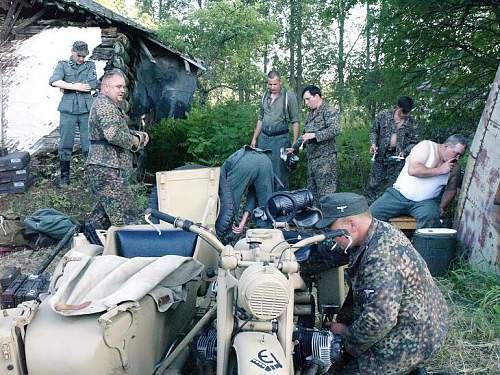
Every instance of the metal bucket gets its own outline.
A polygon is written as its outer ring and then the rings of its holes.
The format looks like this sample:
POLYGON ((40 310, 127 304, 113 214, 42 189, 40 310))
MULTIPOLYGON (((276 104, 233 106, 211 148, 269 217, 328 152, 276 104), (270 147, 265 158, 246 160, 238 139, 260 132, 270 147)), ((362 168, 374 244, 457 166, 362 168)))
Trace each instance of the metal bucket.
POLYGON ((417 230, 413 237, 413 241, 414 245, 417 250, 425 260, 432 276, 444 276, 447 272, 451 262, 455 256, 456 252, 456 230, 445 228, 423 228, 417 230))

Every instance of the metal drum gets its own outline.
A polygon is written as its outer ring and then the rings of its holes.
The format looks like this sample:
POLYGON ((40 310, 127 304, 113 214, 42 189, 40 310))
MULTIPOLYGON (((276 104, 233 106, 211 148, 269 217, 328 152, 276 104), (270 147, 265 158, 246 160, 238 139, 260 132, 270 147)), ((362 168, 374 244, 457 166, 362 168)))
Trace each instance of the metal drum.
POLYGON ((427 264, 432 276, 444 276, 447 272, 452 261, 456 254, 456 230, 445 228, 424 228, 416 230, 416 231, 413 237, 414 246, 424 259, 427 264))

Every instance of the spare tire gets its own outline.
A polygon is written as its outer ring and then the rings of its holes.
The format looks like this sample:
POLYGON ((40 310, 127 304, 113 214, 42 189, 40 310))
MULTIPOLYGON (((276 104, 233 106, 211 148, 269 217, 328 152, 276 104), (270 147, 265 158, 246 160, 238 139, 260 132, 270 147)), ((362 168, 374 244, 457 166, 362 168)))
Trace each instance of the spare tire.
MULTIPOLYGON (((230 186, 226 178, 222 174, 220 175, 218 192, 219 200, 219 212, 216 220, 215 227, 217 236, 221 237, 230 230, 234 220, 235 211, 232 193, 230 186)), ((158 196, 156 184, 150 194, 148 207, 158 209, 158 196)), ((184 170, 204 168, 209 168, 205 166, 197 164, 189 164, 175 168, 174 170, 184 170)))

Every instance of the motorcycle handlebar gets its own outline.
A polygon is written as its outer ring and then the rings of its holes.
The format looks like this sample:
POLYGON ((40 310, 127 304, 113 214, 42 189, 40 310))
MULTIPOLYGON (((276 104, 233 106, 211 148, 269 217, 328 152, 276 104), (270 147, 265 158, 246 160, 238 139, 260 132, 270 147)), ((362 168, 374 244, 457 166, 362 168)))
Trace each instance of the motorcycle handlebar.
POLYGON ((338 230, 330 231, 325 233, 309 237, 302 240, 296 243, 291 246, 294 252, 305 246, 315 243, 321 242, 325 240, 345 236, 351 241, 349 234, 346 230, 340 229, 338 230))

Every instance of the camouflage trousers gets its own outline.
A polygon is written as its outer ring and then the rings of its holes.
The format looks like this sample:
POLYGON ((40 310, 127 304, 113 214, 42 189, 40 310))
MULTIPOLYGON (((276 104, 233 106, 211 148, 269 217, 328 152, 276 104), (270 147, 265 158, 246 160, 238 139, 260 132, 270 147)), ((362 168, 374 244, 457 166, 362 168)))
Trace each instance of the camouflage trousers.
POLYGON ((368 183, 366 189, 366 195, 370 203, 376 200, 379 195, 385 190, 387 186, 392 186, 396 180, 400 172, 404 165, 404 161, 396 161, 376 160, 372 162, 368 183))
POLYGON ((97 165, 86 165, 85 177, 89 186, 94 199, 94 204, 93 209, 88 218, 94 225, 97 229, 107 229, 110 225, 117 226, 139 223, 140 219, 140 211, 135 201, 128 179, 128 173, 119 169, 106 167, 97 165))
POLYGON ((314 199, 314 206, 319 207, 320 198, 329 194, 335 193, 337 185, 337 156, 336 153, 327 156, 308 160, 308 187, 312 194, 314 199))

